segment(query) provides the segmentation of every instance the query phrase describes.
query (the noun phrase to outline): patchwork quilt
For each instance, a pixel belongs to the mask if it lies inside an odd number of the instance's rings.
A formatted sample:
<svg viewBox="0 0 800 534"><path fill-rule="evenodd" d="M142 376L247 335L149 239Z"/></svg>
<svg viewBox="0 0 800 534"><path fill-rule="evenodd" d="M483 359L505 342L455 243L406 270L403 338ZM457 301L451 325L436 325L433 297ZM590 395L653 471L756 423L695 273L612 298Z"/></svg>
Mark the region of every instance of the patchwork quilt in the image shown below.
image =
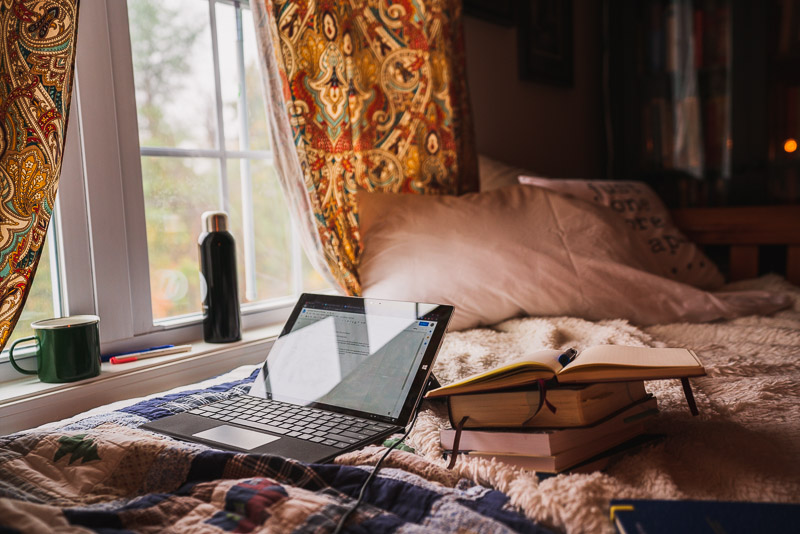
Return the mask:
<svg viewBox="0 0 800 534"><path fill-rule="evenodd" d="M201 445L180 442L138 429L142 423L246 392L255 375L204 388L157 396L116 410L77 419L60 426L19 433L0 438L0 532L275 532L320 533L333 531L340 518L352 504L371 469L369 465L304 464L279 457L218 451ZM409 452L394 451L367 491L364 503L348 519L345 532L517 532L544 533L550 531L527 520L509 505L508 497L501 492L471 484Z"/></svg>

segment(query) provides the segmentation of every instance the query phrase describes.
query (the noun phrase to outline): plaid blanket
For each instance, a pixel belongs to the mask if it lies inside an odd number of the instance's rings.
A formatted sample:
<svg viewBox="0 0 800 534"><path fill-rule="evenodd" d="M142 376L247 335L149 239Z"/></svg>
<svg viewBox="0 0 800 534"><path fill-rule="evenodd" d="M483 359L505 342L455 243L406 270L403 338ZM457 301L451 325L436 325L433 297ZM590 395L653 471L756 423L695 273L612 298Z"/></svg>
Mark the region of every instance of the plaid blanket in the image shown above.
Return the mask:
<svg viewBox="0 0 800 534"><path fill-rule="evenodd" d="M221 532L332 532L340 517L352 504L372 467L328 464L304 464L279 457L218 451L201 445L180 442L138 429L142 423L246 392L255 375L229 381L206 388L153 397L124 408L75 420L57 428L24 432L0 438L0 532ZM408 452L395 451L374 480L363 503L347 522L346 532L518 532L547 533L511 508L504 493L470 484Z"/></svg>

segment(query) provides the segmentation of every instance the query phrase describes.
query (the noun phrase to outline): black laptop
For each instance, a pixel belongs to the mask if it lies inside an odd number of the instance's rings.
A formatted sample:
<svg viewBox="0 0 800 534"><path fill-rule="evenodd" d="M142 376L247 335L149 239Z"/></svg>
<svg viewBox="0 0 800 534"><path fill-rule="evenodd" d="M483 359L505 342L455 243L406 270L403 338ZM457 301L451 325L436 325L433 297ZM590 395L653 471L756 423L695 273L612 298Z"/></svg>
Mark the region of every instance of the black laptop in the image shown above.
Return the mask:
<svg viewBox="0 0 800 534"><path fill-rule="evenodd" d="M230 450L279 455L307 462L324 462L338 455L378 441L403 429L418 406L431 375L431 369L453 311L453 306L303 293L269 353L249 393L144 424L144 428L179 438Z"/></svg>

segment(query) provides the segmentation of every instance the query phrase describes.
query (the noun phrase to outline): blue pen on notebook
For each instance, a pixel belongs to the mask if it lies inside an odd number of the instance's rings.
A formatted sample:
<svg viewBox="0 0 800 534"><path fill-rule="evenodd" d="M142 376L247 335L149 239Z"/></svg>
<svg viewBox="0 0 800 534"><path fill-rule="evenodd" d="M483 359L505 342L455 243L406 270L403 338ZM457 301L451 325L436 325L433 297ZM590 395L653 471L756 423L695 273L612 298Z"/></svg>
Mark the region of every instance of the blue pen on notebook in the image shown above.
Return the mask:
<svg viewBox="0 0 800 534"><path fill-rule="evenodd" d="M561 364L562 368L569 364L577 357L578 351L573 348L569 348L561 354L558 358L558 362Z"/></svg>
<svg viewBox="0 0 800 534"><path fill-rule="evenodd" d="M107 362L113 357L125 356L130 355L159 350L171 348L176 345L170 344L168 345L158 346L145 349L131 351L127 351L118 353L106 354L101 356L101 362Z"/></svg>

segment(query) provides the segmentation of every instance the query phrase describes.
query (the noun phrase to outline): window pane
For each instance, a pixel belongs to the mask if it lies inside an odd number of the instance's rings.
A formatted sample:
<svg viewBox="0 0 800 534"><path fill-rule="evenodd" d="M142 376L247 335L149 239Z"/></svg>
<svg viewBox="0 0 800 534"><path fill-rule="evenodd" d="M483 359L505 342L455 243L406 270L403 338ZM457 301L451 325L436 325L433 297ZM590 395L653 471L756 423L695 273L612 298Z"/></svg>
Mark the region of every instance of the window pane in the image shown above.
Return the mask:
<svg viewBox="0 0 800 534"><path fill-rule="evenodd" d="M16 339L33 335L33 331L30 327L30 323L39 320L61 316L60 310L56 306L53 293L53 277L58 275L52 271L51 261L52 255L50 250L53 242L53 222L52 220L47 236L34 279L18 322L6 345L7 350Z"/></svg>
<svg viewBox="0 0 800 534"><path fill-rule="evenodd" d="M248 113L247 117L250 139L250 148L254 150L270 150L267 117L263 84L261 76L259 63L260 59L251 10L242 10L244 37L245 81L248 106Z"/></svg>
<svg viewBox="0 0 800 534"><path fill-rule="evenodd" d="M220 61L220 80L223 105L223 118L225 133L225 148L229 150L242 150L246 148L240 142L241 132L240 128L239 83L237 50L239 46L237 42L236 13L233 5L217 3L216 8L217 39Z"/></svg>
<svg viewBox="0 0 800 534"><path fill-rule="evenodd" d="M140 146L195 148L213 148L217 146L215 85L208 2L196 0L128 0L128 9L135 83Z"/></svg>
<svg viewBox="0 0 800 534"><path fill-rule="evenodd" d="M206 158L142 157L142 166L153 316L155 320L201 311L199 272L198 239L201 232L201 216L204 211L220 209L218 160Z"/></svg>
<svg viewBox="0 0 800 534"><path fill-rule="evenodd" d="M242 159L238 153L234 158L229 151L269 151L267 115L260 74L259 57L251 12L237 3L214 2L214 18L210 17L208 0L128 0L139 127L153 317L155 321L201 312L197 239L202 231L200 217L203 211L225 209L229 210L229 228L236 242L241 302L269 301L295 295L302 288L313 290L328 288L326 283L310 266L293 239L290 218L273 168L267 159ZM215 24L218 50L221 99L217 102L211 37L212 19ZM182 148L219 149L219 152L200 152L188 157ZM223 117L219 132L225 136L221 147L218 141L217 117Z"/></svg>
<svg viewBox="0 0 800 534"><path fill-rule="evenodd" d="M266 113L262 90L258 61L258 53L251 12L245 9L240 10L242 35L237 31L237 10L232 4L216 3L217 36L220 59L220 76L225 134L225 145L228 150L268 150ZM246 107L246 115L244 125L242 121L242 101ZM242 56L242 71L240 71L240 52ZM248 142L242 142L246 134Z"/></svg>
<svg viewBox="0 0 800 534"><path fill-rule="evenodd" d="M242 206L241 173L245 163L239 160L229 160L228 173L230 181L231 219L231 230L234 235L239 253L237 263L241 302L266 300L293 295L292 270L291 226L289 220L289 215L273 167L264 160L250 160L250 167L252 187L249 197L252 202L255 268L254 277L251 278L256 287L251 289L254 298L248 300L245 289L246 275L244 250L246 235L242 215L243 211Z"/></svg>
<svg viewBox="0 0 800 534"><path fill-rule="evenodd" d="M303 285L304 291L313 292L331 289L331 285L312 267L305 253L301 253L302 261Z"/></svg>

